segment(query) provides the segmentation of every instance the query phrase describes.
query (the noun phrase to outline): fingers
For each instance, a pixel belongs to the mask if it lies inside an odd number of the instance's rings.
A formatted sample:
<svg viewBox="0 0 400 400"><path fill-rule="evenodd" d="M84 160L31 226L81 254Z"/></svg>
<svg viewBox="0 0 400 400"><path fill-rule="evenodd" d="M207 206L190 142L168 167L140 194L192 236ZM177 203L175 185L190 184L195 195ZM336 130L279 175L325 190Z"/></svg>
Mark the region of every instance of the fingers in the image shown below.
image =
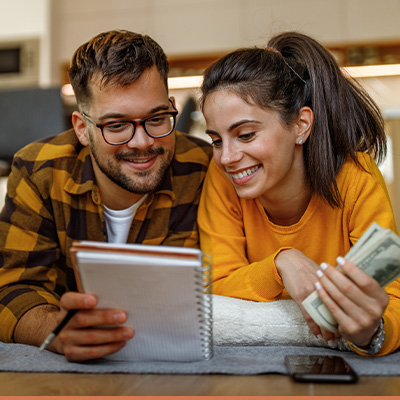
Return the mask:
<svg viewBox="0 0 400 400"><path fill-rule="evenodd" d="M77 346L93 346L107 344L114 342L125 341L132 338L134 333L133 329L126 327L117 327L119 328L108 329L94 328L90 329L74 330L66 330L61 332L60 335L61 340L68 346L72 345Z"/></svg>
<svg viewBox="0 0 400 400"><path fill-rule="evenodd" d="M60 304L61 308L68 311L69 310L76 309L81 310L90 309L94 308L97 304L97 300L96 296L89 294L73 292L67 292L61 297Z"/></svg>
<svg viewBox="0 0 400 400"><path fill-rule="evenodd" d="M342 257L338 257L337 261L340 268L343 272L345 276L351 280L360 290L368 296L374 298L381 300L386 297L384 294L385 290L380 286L378 282L350 261L346 260ZM337 275L340 276L341 274Z"/></svg>
<svg viewBox="0 0 400 400"><path fill-rule="evenodd" d="M323 338L328 345L333 348L336 347L336 343L338 339L340 339L341 336L340 333L334 333L329 331L322 328L320 328L321 330L321 334Z"/></svg>
<svg viewBox="0 0 400 400"><path fill-rule="evenodd" d="M335 270L334 268L323 263L321 266L321 270L317 272L320 285L316 285L319 296L324 303L332 313L338 320L347 316L355 318L361 312L360 305L361 304L366 302L366 295L347 277L343 274Z"/></svg>
<svg viewBox="0 0 400 400"><path fill-rule="evenodd" d="M72 292L68 292L61 297L60 305L62 310L66 311L75 309L80 310L70 322L69 325L78 328L82 328L100 325L113 325L125 323L127 319L126 313L122 310L94 309L97 304L97 299L94 295Z"/></svg>
<svg viewBox="0 0 400 400"><path fill-rule="evenodd" d="M339 330L343 337L358 345L364 345L368 344L388 303L388 297L384 289L380 287L378 283L352 263L339 257L338 261L341 271L327 264L321 264L321 269L317 274L319 280L316 286L319 297L338 322Z"/></svg>
<svg viewBox="0 0 400 400"><path fill-rule="evenodd" d="M317 338L320 340L324 340L330 347L334 347L335 345L335 340L336 340L341 336L333 333L323 329L316 324L315 322L302 306L301 305L300 309L312 334Z"/></svg>
<svg viewBox="0 0 400 400"><path fill-rule="evenodd" d="M318 271L319 267L316 263L301 252L295 249L292 249L283 251L276 257L275 262L277 269L281 276L285 287L287 291L299 307L308 325L311 332L319 339L324 339L329 346L334 346L335 335L332 333L321 329L311 318L302 305L303 300L311 293L315 290L314 284L317 280L316 271Z"/></svg>
<svg viewBox="0 0 400 400"><path fill-rule="evenodd" d="M387 295L384 289L380 287L377 281L366 274L355 265L342 259L340 261L343 274L335 268L324 263L321 264L321 270L316 273L325 290L336 304L351 317L356 319L361 318L366 314L382 314L387 305L388 301Z"/></svg>
<svg viewBox="0 0 400 400"><path fill-rule="evenodd" d="M69 327L73 328L78 329L97 326L114 325L119 325L125 323L127 320L127 314L122 310L96 309L90 310L81 310L73 317L69 323Z"/></svg>
<svg viewBox="0 0 400 400"><path fill-rule="evenodd" d="M105 356L114 353L124 347L127 340L130 340L134 335L134 331L131 327L119 326L127 322L127 315L125 311L112 309L99 309L94 307L97 305L97 299L94 295L70 292L63 295L60 300L61 310L57 320L60 321L68 310L78 310L54 341L58 352L62 353L70 361L80 362Z"/></svg>
<svg viewBox="0 0 400 400"><path fill-rule="evenodd" d="M68 329L60 333L60 339L64 345L64 353L67 360L76 362L80 362L103 357L115 353L125 346L127 340L131 339L134 335L133 329L126 327L118 327L120 328L108 329L88 329L76 330Z"/></svg>
<svg viewBox="0 0 400 400"><path fill-rule="evenodd" d="M118 351L124 347L126 343L124 340L123 342L111 343L107 345L100 346L80 347L75 346L70 348L67 348L65 352L65 357L68 361L73 362L82 362L91 360L101 358L114 353Z"/></svg>
<svg viewBox="0 0 400 400"><path fill-rule="evenodd" d="M301 306L299 307L310 330L312 334L316 337L320 339L322 339L321 330L320 328L314 321L311 317L305 310L303 306Z"/></svg>
<svg viewBox="0 0 400 400"><path fill-rule="evenodd" d="M329 288L329 283L326 278L320 278L320 282L317 282L316 287L319 297L324 304L327 308L332 314L338 323L338 329L341 335L346 338L350 337L345 333L350 332L356 332L357 330L358 323L355 322L354 318L350 316L337 304L338 295L335 302L334 297L332 294L332 287ZM351 306L347 305L347 307L351 309L350 313L362 312L355 305Z"/></svg>

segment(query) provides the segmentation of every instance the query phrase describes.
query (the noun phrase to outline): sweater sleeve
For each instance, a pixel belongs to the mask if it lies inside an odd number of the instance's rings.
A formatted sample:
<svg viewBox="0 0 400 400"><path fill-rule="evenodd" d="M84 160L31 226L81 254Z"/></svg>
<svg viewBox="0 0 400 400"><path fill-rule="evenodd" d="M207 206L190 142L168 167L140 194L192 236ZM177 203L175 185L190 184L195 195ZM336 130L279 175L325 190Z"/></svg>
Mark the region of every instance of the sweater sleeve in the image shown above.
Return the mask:
<svg viewBox="0 0 400 400"><path fill-rule="evenodd" d="M385 355L391 353L400 347L400 278L390 284L384 289L387 291L389 298L389 303L387 307L383 316L384 322L385 336L385 340L383 345L378 355Z"/></svg>
<svg viewBox="0 0 400 400"><path fill-rule="evenodd" d="M349 219L349 228L350 240L352 244L356 243L363 233L370 225L374 221L384 228L388 228L397 233L395 222L388 192L383 178L375 162L367 154L360 154L359 159L366 172L360 169L356 176L351 181L349 193L353 203ZM389 354L400 347L400 278L390 284L385 289L389 298L389 303L383 316L385 333L386 334L385 341L380 351L377 355L379 356Z"/></svg>
<svg viewBox="0 0 400 400"><path fill-rule="evenodd" d="M378 223L381 227L390 229L397 233L392 207L386 185L377 165L367 154L360 154L359 159L365 171L358 167L356 175L348 170L344 173L352 176L345 176L341 177L343 180L348 182L344 201L345 201L348 214L349 238L353 246L373 222Z"/></svg>
<svg viewBox="0 0 400 400"><path fill-rule="evenodd" d="M257 301L270 301L278 299L282 294L284 287L275 265L274 260L281 249L262 260L250 263L246 255L246 237L244 231L242 209L240 201L232 185L217 166L214 160L212 160L206 178L199 207L198 220L200 236L200 244L203 251L212 257L213 263L213 293L228 296Z"/></svg>

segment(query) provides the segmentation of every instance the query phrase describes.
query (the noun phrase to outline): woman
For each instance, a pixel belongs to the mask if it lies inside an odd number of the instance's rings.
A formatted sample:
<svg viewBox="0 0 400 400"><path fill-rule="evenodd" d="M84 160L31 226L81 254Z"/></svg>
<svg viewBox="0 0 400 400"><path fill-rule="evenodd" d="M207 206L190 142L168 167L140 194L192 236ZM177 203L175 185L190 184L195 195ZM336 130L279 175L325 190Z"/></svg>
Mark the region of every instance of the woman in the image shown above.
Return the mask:
<svg viewBox="0 0 400 400"><path fill-rule="evenodd" d="M204 187L198 217L202 250L213 257L213 293L255 301L271 301L291 298L298 304L313 334L329 343L342 337L347 340L351 348L360 354L387 354L400 347L400 281L395 281L384 289L374 280L350 262L342 258L373 222L396 231L392 209L385 184L374 160L380 161L385 157L386 143L381 114L372 99L357 85L344 77L334 59L326 49L310 37L294 32L289 32L273 37L265 49L253 48L234 51L216 62L206 70L202 87L202 108L214 149L214 155ZM338 333L334 334L318 327L302 307L302 301L316 288L321 299L338 322ZM335 268L337 256L341 271Z"/></svg>

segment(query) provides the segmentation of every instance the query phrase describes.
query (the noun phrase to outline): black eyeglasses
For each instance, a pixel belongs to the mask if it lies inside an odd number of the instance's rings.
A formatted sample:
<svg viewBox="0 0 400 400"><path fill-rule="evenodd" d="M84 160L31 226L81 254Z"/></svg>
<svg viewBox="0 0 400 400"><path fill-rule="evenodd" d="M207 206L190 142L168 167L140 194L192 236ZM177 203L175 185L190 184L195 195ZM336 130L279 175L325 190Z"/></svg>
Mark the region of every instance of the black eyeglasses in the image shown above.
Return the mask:
<svg viewBox="0 0 400 400"><path fill-rule="evenodd" d="M105 142L111 145L119 145L127 143L134 137L137 127L142 125L147 135L153 138L160 138L165 137L171 134L175 128L178 112L170 99L169 100L174 110L175 111L162 112L151 115L139 121L121 120L111 121L104 124L98 124L91 120L83 111L81 113L87 121L101 129L102 135Z"/></svg>

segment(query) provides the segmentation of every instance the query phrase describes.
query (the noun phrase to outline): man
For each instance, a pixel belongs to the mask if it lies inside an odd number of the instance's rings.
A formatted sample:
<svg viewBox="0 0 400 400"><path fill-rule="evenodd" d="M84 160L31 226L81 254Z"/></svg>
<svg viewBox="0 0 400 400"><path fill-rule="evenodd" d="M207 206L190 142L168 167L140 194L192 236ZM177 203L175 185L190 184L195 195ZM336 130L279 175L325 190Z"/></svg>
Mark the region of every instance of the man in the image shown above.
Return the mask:
<svg viewBox="0 0 400 400"><path fill-rule="evenodd" d="M69 361L82 361L97 358L116 352L134 335L133 329L123 325L127 318L124 310L96 310L96 297L77 292L69 251L73 240L85 240L138 243L158 245L198 247L196 216L200 191L211 154L211 148L207 143L175 132L176 110L173 98L168 97L167 76L169 67L163 49L149 37L126 31L113 31L100 34L80 47L74 55L68 72L80 110L73 113L72 120L74 129L30 145L15 155L5 205L0 218L0 340L39 346L70 308L79 310L48 349L65 355ZM108 325L107 330L94 327Z"/></svg>

